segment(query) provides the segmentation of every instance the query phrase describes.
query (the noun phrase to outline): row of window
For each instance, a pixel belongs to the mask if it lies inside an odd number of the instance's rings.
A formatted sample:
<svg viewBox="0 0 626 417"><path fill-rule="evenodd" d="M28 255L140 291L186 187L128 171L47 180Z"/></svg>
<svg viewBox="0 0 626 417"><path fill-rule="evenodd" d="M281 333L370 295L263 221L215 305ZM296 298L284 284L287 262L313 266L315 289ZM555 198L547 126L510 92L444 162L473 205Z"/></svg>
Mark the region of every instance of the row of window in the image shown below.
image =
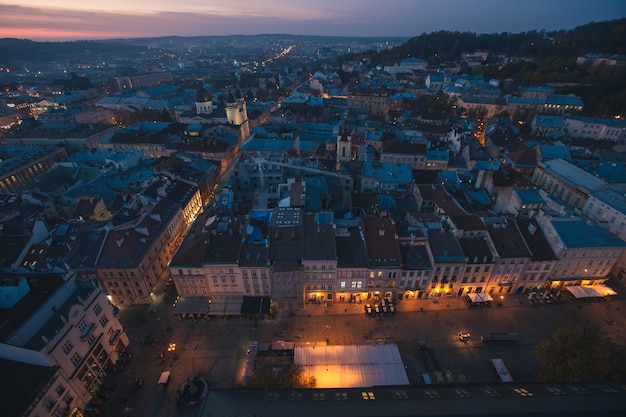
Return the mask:
<svg viewBox="0 0 626 417"><path fill-rule="evenodd" d="M317 270L318 265L316 264L312 264L314 265L307 265L305 266L305 270ZM320 269L322 270L326 270L327 269L327 265L323 264L322 264ZM334 269L332 265L328 265L328 270L329 269Z"/></svg>
<svg viewBox="0 0 626 417"><path fill-rule="evenodd" d="M332 284L307 284L306 286L306 290L332 290L334 289Z"/></svg>
<svg viewBox="0 0 626 417"><path fill-rule="evenodd" d="M111 294L114 295L123 295L125 291L121 290L110 290ZM144 292L140 289L138 289L136 290L138 295L142 295L143 293ZM131 295L133 294L131 290L127 289L126 292L127 295Z"/></svg>
<svg viewBox="0 0 626 417"><path fill-rule="evenodd" d="M363 281L354 281L348 282L344 281L340 281L340 289L345 289L349 288L354 289L359 289L364 288ZM383 281L368 281L367 288L379 288L383 287ZM395 288L395 281L386 281L384 286L387 288ZM332 289L332 284L326 284L328 287L328 289Z"/></svg>

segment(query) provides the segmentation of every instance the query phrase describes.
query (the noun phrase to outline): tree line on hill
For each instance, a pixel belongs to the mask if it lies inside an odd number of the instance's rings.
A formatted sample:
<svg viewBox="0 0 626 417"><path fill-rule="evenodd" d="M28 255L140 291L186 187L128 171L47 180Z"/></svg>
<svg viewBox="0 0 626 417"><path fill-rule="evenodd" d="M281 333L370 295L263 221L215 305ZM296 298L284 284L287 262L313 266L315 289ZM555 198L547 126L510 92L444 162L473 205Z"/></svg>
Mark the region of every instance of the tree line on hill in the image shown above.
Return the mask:
<svg viewBox="0 0 626 417"><path fill-rule="evenodd" d="M430 64L439 64L449 61L459 61L462 53L483 50L489 51L490 55L483 65L471 67L462 64L461 73L483 76L486 80L495 79L511 81L502 85L503 93L515 93L517 87L549 84L558 86L557 92L565 94L573 93L581 97L585 103L584 115L599 117L625 116L626 110L626 78L624 69L600 66L577 65L576 58L589 53L600 53L626 55L626 18L587 24L573 29L549 32L543 31L534 31L518 33L482 34L463 32L438 31L417 36L397 47L382 51L367 51L343 55L338 58L338 64L348 61L360 61L368 57L372 64L382 66L397 62L404 58L413 57L424 59ZM519 58L504 64L500 61L500 55Z"/></svg>

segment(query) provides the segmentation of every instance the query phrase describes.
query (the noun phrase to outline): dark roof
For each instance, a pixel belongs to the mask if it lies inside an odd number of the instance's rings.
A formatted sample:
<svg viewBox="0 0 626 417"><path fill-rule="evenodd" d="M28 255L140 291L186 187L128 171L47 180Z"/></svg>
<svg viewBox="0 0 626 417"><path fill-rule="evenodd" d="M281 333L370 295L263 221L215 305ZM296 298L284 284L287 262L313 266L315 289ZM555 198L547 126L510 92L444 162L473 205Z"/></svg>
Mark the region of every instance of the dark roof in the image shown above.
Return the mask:
<svg viewBox="0 0 626 417"><path fill-rule="evenodd" d="M442 263L465 262L465 256L460 246L457 238L452 234L442 230L433 230L429 231L428 240L429 244L435 263Z"/></svg>
<svg viewBox="0 0 626 417"><path fill-rule="evenodd" d="M5 377L0 379L0 402L2 405L2 415L5 417L15 417L27 415L27 409L31 403L46 387L51 380L58 369L57 367L47 367L23 363L4 359L0 359L0 367Z"/></svg>
<svg viewBox="0 0 626 417"><path fill-rule="evenodd" d="M480 217L474 214L449 214L450 219L457 228L466 231L484 231L488 229Z"/></svg>
<svg viewBox="0 0 626 417"><path fill-rule="evenodd" d="M453 196L446 191L443 187L438 187L435 191L433 198L434 203L436 204L443 213L450 214L458 214L462 215L467 213L465 211L462 207ZM420 188L421 193L422 188Z"/></svg>
<svg viewBox="0 0 626 417"><path fill-rule="evenodd" d="M426 155L426 145L422 144L412 143L404 141L389 141L384 144L383 148L383 153L405 154L420 155Z"/></svg>
<svg viewBox="0 0 626 417"><path fill-rule="evenodd" d="M532 261L549 261L558 260L558 259L541 228L537 225L535 221L525 217L517 217L516 221L519 227L521 233L532 253Z"/></svg>
<svg viewBox="0 0 626 417"><path fill-rule="evenodd" d="M513 151L506 154L506 158L511 162L513 166L534 167L537 165L537 152L535 148L530 149L528 148L525 148Z"/></svg>
<svg viewBox="0 0 626 417"><path fill-rule="evenodd" d="M489 384L496 396L485 393L485 387L478 384L463 385L460 391L458 384L440 385L433 388L425 385L391 386L379 386L367 388L329 389L288 389L284 388L266 389L209 389L203 411L209 410L209 414L225 417L245 416L268 417L300 416L304 417L321 415L330 417L383 416L479 416L490 415L529 417L534 416L579 417L591 415L599 417L622 416L626 407L622 396L623 388L619 383L603 383L582 383L582 388L563 383L537 384L515 384L515 386L534 394L534 398L525 397L522 407L520 396L511 393L513 387L505 383ZM555 395L549 391L553 388L570 395ZM365 392L372 393L370 399L364 402ZM442 399L429 401L429 397ZM469 395L461 395L464 391Z"/></svg>
<svg viewBox="0 0 626 417"><path fill-rule="evenodd" d="M402 260L396 236L395 222L388 218L369 217L364 220L364 225L369 266L372 268L393 268L402 266Z"/></svg>
<svg viewBox="0 0 626 417"><path fill-rule="evenodd" d="M206 235L205 240L206 244L204 258L204 263L222 263L227 262L229 263L238 262L244 229L243 218L233 217L225 218L217 219L211 226L210 232Z"/></svg>
<svg viewBox="0 0 626 417"><path fill-rule="evenodd" d="M487 224L489 233L496 250L500 258L530 258L532 254L527 247L526 243L513 219L501 217L499 218L492 218L493 221L485 218L485 223Z"/></svg>
<svg viewBox="0 0 626 417"><path fill-rule="evenodd" d="M318 224L316 214L308 214L304 216L304 234L306 242L304 246L304 259L309 260L337 260L337 253L335 245L334 230L331 224Z"/></svg>
<svg viewBox="0 0 626 417"><path fill-rule="evenodd" d="M273 262L282 262L300 264L303 257L303 242L302 211L298 208L280 207L275 209L270 222L270 231L269 235L270 241L270 260Z"/></svg>
<svg viewBox="0 0 626 417"><path fill-rule="evenodd" d="M169 226L173 216L181 209L179 202L173 202L167 198L163 198L155 204L151 211L134 226L122 226L110 231L104 243L100 258L97 263L97 268L131 268L137 266L143 259L147 250L151 247L154 240L161 237L164 228Z"/></svg>
<svg viewBox="0 0 626 417"><path fill-rule="evenodd" d="M34 275L4 275L0 276L0 285L3 287L18 286L20 279L25 279L28 284L29 290L13 307L0 309L0 323L4 323L0 328L0 341L4 341L8 337L28 319L57 289L63 285L64 281L62 276L58 274L38 274Z"/></svg>
<svg viewBox="0 0 626 417"><path fill-rule="evenodd" d="M425 245L403 245L399 247L402 257L403 270L427 270L432 269L432 264L429 257L427 249Z"/></svg>
<svg viewBox="0 0 626 417"><path fill-rule="evenodd" d="M240 255L239 260L239 267L262 267L267 265L268 258L269 254L269 249L266 245L262 244L246 244L242 246Z"/></svg>
<svg viewBox="0 0 626 417"><path fill-rule="evenodd" d="M520 173L509 167L503 170L493 172L493 178L492 176L493 185L497 187L510 186L516 185L521 186L534 186L534 184L526 177Z"/></svg>
<svg viewBox="0 0 626 417"><path fill-rule="evenodd" d="M466 258L466 262L473 264L474 263L489 263L493 262L492 255L487 242L486 238L478 237L472 238L459 238L459 243Z"/></svg>
<svg viewBox="0 0 626 417"><path fill-rule="evenodd" d="M335 238L337 254L337 265L339 268L362 267L367 267L367 253L365 245L364 235L361 228L352 226L350 227L342 226L338 225L335 234Z"/></svg>
<svg viewBox="0 0 626 417"><path fill-rule="evenodd" d="M202 263L206 245L204 236L192 236L188 235L179 248L173 257L170 263L170 267L188 267L192 266L197 267L202 267Z"/></svg>

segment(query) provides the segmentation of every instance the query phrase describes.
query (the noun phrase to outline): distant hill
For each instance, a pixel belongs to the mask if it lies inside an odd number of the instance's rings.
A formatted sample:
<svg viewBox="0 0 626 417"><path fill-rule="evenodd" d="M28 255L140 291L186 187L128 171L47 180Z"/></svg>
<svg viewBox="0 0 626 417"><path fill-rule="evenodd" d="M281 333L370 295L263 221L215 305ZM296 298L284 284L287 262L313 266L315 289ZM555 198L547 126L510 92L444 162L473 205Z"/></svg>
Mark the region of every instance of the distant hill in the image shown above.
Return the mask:
<svg viewBox="0 0 626 417"><path fill-rule="evenodd" d="M322 43L330 45L335 45L345 43L356 42L363 44L390 41L397 45L411 38L409 37L353 37L331 36L303 35L277 34L259 34L257 35L234 35L192 36L188 37L172 36L148 38L129 38L102 40L102 42L157 47L163 49L170 49L183 46L202 45L208 45L216 43L224 44L230 42L244 42L249 41L252 45L257 41L269 42L274 41L308 43Z"/></svg>
<svg viewBox="0 0 626 417"><path fill-rule="evenodd" d="M142 46L126 45L122 48L117 44L92 41L48 42L38 42L24 39L2 38L0 41L0 64L11 65L16 63L48 61L55 61L67 58L72 58L97 54L110 55L137 54L148 49Z"/></svg>
<svg viewBox="0 0 626 417"><path fill-rule="evenodd" d="M518 33L480 34L469 32L460 32L440 31L419 35L392 49L379 52L372 51L360 54L345 55L341 60L353 59L357 56L370 58L374 64L384 64L398 61L409 56L423 58L432 63L439 63L450 60L458 60L461 53L465 51L488 50L495 53L503 53L509 56L532 56L542 60L551 57L566 59L591 52L601 53L622 54L626 55L626 18L608 21L590 23L565 31L534 31Z"/></svg>
<svg viewBox="0 0 626 417"><path fill-rule="evenodd" d="M304 42L332 45L355 43L366 45L387 42L397 45L409 39L408 37L340 37L279 34L261 34L259 35L198 36L190 37L173 36L149 38L123 38L94 41L40 42L23 39L6 38L0 39L0 63L9 66L26 62L33 63L44 61L55 61L89 55L130 56L144 52L151 48L155 48L163 50L174 50L198 45L225 46L231 43L249 44L252 49L260 42L272 42L276 41L306 43Z"/></svg>

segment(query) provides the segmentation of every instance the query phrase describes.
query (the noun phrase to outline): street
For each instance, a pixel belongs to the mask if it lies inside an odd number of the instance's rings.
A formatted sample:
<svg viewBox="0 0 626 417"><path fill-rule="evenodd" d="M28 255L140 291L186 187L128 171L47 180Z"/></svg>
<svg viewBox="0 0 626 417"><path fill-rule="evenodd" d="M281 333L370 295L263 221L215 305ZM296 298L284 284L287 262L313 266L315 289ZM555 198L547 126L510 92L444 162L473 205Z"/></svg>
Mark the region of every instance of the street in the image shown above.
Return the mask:
<svg viewBox="0 0 626 417"><path fill-rule="evenodd" d="M561 324L571 320L590 320L603 328L616 343L626 344L626 324L620 313L625 306L623 297L592 303L531 306L522 295L507 296L500 307L469 309L461 299L421 300L403 300L397 303L396 314L366 315L362 304L308 305L298 312L279 308L274 319L260 319L241 317L178 320L172 311L172 295L167 293L150 306L122 307L120 319L131 341L132 360L126 366L120 366L108 379L103 392L108 397L103 408L103 416L121 416L126 406L133 409L131 416L196 416L197 409L177 409L176 392L189 377L204 376L212 388L230 388L242 386L242 378L249 341L271 343L276 341L311 342L324 342L328 344L356 344L394 342L398 345L411 384L424 384L423 374L429 374L433 383L497 383L498 378L490 364L490 358L502 358L516 382L534 382L541 365L534 353L535 347ZM508 344L485 344L480 341L480 335L513 331L521 336L521 341ZM157 385L158 376L165 370L172 372L168 387ZM460 331L471 333L466 344L457 337ZM138 389L135 384L136 377L146 382ZM167 351L172 342L176 350Z"/></svg>

